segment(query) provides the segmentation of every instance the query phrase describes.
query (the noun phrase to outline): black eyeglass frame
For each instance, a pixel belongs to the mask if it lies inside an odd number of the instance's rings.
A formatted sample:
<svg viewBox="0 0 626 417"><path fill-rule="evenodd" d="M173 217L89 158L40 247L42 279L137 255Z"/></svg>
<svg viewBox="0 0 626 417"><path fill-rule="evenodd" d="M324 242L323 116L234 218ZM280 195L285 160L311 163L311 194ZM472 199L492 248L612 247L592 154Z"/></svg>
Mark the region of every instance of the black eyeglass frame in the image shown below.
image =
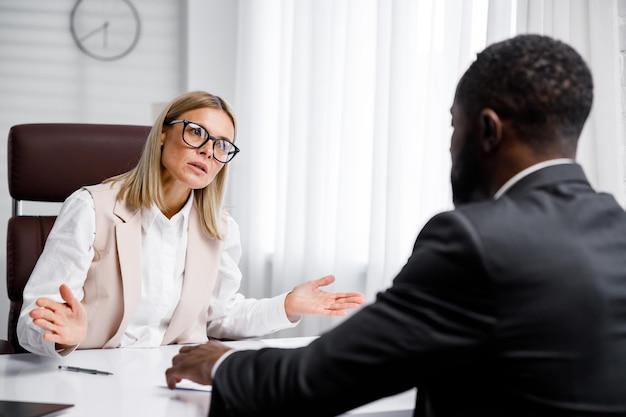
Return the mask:
<svg viewBox="0 0 626 417"><path fill-rule="evenodd" d="M191 148L198 149L204 146L209 140L213 140L213 144L212 148L213 154L213 158L220 162L225 164L231 161L236 155L240 150L234 143L227 139L223 138L217 138L211 135L208 130L203 126L195 122L190 121L186 119L176 119L167 123L168 125L172 125L180 123L183 123L183 128L181 134L182 139L185 144ZM207 138L200 145L196 146L192 145L185 140L185 135L184 135L186 128L189 124L195 125L203 129L207 134ZM216 157L215 150L215 146L218 141L223 141L228 143L233 147L233 151L228 152L229 159L227 161L223 161Z"/></svg>

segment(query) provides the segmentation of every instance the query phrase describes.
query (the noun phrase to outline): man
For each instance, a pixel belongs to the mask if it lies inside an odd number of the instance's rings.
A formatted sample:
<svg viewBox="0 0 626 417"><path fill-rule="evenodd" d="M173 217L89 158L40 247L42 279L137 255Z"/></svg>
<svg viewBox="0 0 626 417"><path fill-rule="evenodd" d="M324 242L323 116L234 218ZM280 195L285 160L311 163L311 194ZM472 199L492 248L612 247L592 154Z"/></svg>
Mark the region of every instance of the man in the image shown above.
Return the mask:
<svg viewBox="0 0 626 417"><path fill-rule="evenodd" d="M590 71L580 56L569 45L542 35L521 35L485 48L460 80L452 107L451 176L455 210L434 216L418 235L412 254L389 289L379 294L376 300L304 348L233 351L216 341L195 347L183 347L165 374L170 389L182 378L213 385L210 415L249 416L332 416L377 399L417 387L416 416L626 416L626 214L612 196L594 191L575 160L577 141L592 105L593 89Z"/></svg>

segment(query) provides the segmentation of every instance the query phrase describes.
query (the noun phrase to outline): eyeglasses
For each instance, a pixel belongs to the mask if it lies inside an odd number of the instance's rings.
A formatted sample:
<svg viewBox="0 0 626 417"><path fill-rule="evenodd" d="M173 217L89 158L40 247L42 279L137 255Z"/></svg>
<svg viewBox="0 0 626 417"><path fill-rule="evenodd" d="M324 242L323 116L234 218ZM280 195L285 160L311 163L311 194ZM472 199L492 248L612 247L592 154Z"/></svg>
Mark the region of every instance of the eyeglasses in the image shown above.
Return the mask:
<svg viewBox="0 0 626 417"><path fill-rule="evenodd" d="M227 163L235 157L235 156L240 150L235 144L228 140L211 136L205 128L191 121L182 119L176 119L167 124L172 125L179 123L183 123L182 138L187 145L193 148L202 148L209 140L213 141L212 149L214 158L221 163Z"/></svg>

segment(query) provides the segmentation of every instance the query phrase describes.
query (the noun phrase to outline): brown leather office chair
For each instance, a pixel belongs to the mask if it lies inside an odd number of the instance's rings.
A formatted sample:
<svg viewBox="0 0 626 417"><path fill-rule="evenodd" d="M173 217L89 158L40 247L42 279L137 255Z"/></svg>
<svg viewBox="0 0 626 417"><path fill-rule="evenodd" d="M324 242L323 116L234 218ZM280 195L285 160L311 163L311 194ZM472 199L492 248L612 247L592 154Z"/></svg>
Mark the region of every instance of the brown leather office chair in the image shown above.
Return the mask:
<svg viewBox="0 0 626 417"><path fill-rule="evenodd" d="M13 205L12 215L7 224L6 273L7 292L10 301L7 332L8 340L0 341L0 353L18 353L26 351L19 345L16 332L17 321L22 305L22 293L25 285L43 248L56 216L52 215L23 215L22 210L22 201L60 203L81 186L99 183L104 179L131 169L138 161L150 130L150 126L93 124L49 124L25 124L13 126L8 134L8 186Z"/></svg>

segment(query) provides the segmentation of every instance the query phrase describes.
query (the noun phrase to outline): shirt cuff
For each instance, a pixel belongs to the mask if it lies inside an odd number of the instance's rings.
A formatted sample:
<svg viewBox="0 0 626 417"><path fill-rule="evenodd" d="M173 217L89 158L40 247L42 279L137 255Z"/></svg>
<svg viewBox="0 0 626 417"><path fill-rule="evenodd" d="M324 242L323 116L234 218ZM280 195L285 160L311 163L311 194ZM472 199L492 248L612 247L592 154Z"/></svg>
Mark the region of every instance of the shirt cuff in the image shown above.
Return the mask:
<svg viewBox="0 0 626 417"><path fill-rule="evenodd" d="M276 308L281 310L282 314L277 314L277 317L281 317L279 326L282 328L289 328L294 327L301 321L302 317L301 315L297 315L289 317L287 316L285 308L285 304L286 298L289 293L290 292L286 292L274 298L280 301L276 303Z"/></svg>
<svg viewBox="0 0 626 417"><path fill-rule="evenodd" d="M211 376L212 380L215 376L216 372L217 369L220 365L228 356L236 351L235 349L231 349L226 352L217 360L213 366L211 373Z"/></svg>

